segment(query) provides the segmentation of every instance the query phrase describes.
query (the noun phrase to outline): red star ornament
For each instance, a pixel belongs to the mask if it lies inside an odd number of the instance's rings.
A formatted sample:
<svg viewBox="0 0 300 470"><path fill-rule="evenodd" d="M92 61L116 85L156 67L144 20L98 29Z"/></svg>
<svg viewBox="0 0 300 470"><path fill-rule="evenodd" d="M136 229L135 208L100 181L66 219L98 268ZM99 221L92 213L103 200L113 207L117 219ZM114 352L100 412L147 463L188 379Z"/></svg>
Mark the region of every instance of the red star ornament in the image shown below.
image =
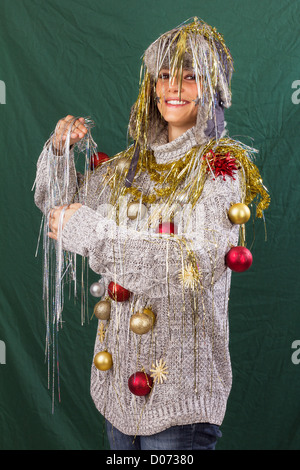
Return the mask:
<svg viewBox="0 0 300 470"><path fill-rule="evenodd" d="M208 163L207 172L208 173L212 170L215 176L213 180L217 177L221 175L225 182L226 176L230 176L234 181L235 179L234 175L238 168L235 158L231 157L229 151L226 155L216 154L210 149L202 158L207 159Z"/></svg>

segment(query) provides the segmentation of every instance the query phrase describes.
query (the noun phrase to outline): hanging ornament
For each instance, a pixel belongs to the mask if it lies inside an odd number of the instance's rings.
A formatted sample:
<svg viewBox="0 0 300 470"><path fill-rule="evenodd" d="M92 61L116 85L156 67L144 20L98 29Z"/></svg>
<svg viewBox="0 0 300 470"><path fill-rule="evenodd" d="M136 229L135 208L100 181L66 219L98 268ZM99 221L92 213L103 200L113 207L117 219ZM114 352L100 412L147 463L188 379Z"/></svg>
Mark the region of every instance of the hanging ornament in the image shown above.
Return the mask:
<svg viewBox="0 0 300 470"><path fill-rule="evenodd" d="M245 204L241 203L232 204L229 210L228 213L229 218L233 224L245 224L250 219L251 213L249 207Z"/></svg>
<svg viewBox="0 0 300 470"><path fill-rule="evenodd" d="M208 165L207 169L207 173L213 171L214 175L213 180L220 175L222 176L224 181L225 181L227 175L231 177L235 181L234 174L239 168L236 163L236 159L230 156L232 155L228 151L225 155L213 153L213 150L209 150L202 158L207 160Z"/></svg>
<svg viewBox="0 0 300 470"><path fill-rule="evenodd" d="M187 263L189 264L185 264L183 269L179 275L178 274L179 279L182 283L185 288L195 289L196 287L199 283L201 278L200 275L199 270L191 263Z"/></svg>
<svg viewBox="0 0 300 470"><path fill-rule="evenodd" d="M253 258L251 253L246 247L240 246L232 247L226 255L225 258L225 263L227 267L236 272L243 272L250 268L252 264Z"/></svg>
<svg viewBox="0 0 300 470"><path fill-rule="evenodd" d="M128 386L130 391L135 395L140 396L144 396L148 395L151 391L153 380L150 376L143 371L139 371L131 375L128 381Z"/></svg>
<svg viewBox="0 0 300 470"><path fill-rule="evenodd" d="M105 339L105 335L106 329L103 323L104 322L101 322L98 329L98 334L100 343L103 343Z"/></svg>
<svg viewBox="0 0 300 470"><path fill-rule="evenodd" d="M111 302L109 299L105 299L100 301L94 306L94 314L97 319L102 320L109 320L110 318L111 306Z"/></svg>
<svg viewBox="0 0 300 470"><path fill-rule="evenodd" d="M98 352L94 358L94 364L97 369L103 371L109 370L112 367L113 363L111 354L105 350L105 351Z"/></svg>
<svg viewBox="0 0 300 470"><path fill-rule="evenodd" d="M147 307L142 310L142 313L146 315L148 315L151 319L152 323L152 327L153 326L156 320L156 317L153 311L152 312L152 307L150 306Z"/></svg>
<svg viewBox="0 0 300 470"><path fill-rule="evenodd" d="M165 380L167 380L168 371L168 367L166 366L166 362L161 359L158 362L156 359L156 364L152 364L152 369L149 371L153 373L150 376L154 379L154 383L162 384Z"/></svg>
<svg viewBox="0 0 300 470"><path fill-rule="evenodd" d="M130 202L127 207L127 214L128 218L132 220L136 219L139 214L141 219L144 218L147 212L147 209L145 205L138 202Z"/></svg>
<svg viewBox="0 0 300 470"><path fill-rule="evenodd" d="M153 325L153 321L150 315L149 315L139 312L134 314L133 314L130 319L130 329L136 334L141 335L145 334L149 332Z"/></svg>
<svg viewBox="0 0 300 470"><path fill-rule="evenodd" d="M177 226L172 222L161 222L157 228L156 231L156 233L163 234L177 234L178 232Z"/></svg>
<svg viewBox="0 0 300 470"><path fill-rule="evenodd" d="M102 152L97 152L91 156L90 163L90 169L93 170L97 168L98 166L104 162L109 160L109 156L106 154Z"/></svg>
<svg viewBox="0 0 300 470"><path fill-rule="evenodd" d="M103 296L105 292L105 287L103 282L101 278L98 282L93 283L90 287L90 291L91 295L98 298Z"/></svg>
<svg viewBox="0 0 300 470"><path fill-rule="evenodd" d="M111 281L108 286L108 294L111 299L119 302L126 301L130 298L131 292L116 283L112 281Z"/></svg>

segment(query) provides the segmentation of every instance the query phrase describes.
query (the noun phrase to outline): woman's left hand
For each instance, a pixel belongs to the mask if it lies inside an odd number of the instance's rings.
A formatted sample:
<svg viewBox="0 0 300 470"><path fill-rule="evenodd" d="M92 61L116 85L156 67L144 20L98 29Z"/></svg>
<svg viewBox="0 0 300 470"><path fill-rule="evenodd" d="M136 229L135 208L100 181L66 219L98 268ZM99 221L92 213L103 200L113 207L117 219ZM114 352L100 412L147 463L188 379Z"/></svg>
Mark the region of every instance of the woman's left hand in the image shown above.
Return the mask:
<svg viewBox="0 0 300 470"><path fill-rule="evenodd" d="M57 240L58 229L60 217L62 211L64 207L68 207L67 208L64 213L64 216L62 226L62 230L68 221L75 212L81 207L82 207L82 204L78 203L74 203L74 204L67 205L53 208L50 212L49 221L49 227L51 231L52 232L48 232L48 237Z"/></svg>

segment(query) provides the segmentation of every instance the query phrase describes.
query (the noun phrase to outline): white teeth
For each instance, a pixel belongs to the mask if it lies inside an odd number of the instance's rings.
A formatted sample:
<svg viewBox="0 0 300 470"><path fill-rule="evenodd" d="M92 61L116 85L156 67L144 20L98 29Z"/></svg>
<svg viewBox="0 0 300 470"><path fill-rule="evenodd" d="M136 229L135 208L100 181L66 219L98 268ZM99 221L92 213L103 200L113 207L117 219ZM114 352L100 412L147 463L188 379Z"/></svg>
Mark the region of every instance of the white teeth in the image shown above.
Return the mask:
<svg viewBox="0 0 300 470"><path fill-rule="evenodd" d="M173 100L168 100L167 102L168 104L177 105L185 104L186 103L185 101Z"/></svg>

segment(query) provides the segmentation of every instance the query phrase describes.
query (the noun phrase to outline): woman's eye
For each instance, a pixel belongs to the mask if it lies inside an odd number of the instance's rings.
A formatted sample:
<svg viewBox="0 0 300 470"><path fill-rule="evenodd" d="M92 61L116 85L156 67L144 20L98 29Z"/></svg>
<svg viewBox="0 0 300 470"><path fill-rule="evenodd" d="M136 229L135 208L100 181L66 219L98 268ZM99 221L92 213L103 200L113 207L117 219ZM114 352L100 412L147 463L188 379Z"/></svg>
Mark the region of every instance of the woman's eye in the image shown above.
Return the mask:
<svg viewBox="0 0 300 470"><path fill-rule="evenodd" d="M189 74L184 77L186 80L192 80L190 81L195 80L196 80L196 78L194 74Z"/></svg>
<svg viewBox="0 0 300 470"><path fill-rule="evenodd" d="M161 73L159 76L160 79L164 80L168 80L169 78L169 74L167 73Z"/></svg>

